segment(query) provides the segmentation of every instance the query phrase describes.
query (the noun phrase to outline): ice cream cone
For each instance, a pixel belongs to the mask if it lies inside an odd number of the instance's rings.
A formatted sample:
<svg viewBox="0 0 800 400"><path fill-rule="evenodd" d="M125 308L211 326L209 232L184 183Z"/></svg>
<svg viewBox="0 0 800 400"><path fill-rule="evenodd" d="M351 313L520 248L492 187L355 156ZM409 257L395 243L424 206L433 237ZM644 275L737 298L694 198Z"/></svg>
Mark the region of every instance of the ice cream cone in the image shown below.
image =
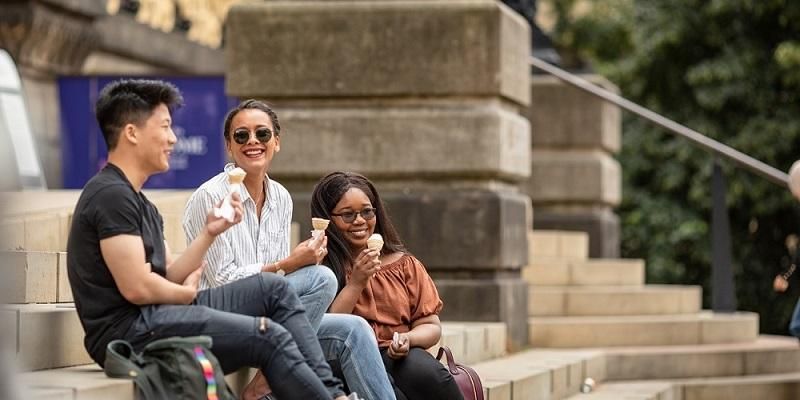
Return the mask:
<svg viewBox="0 0 800 400"><path fill-rule="evenodd" d="M227 172L228 177L230 185L231 184L241 184L246 176L246 172L242 169L238 167L235 168Z"/></svg>
<svg viewBox="0 0 800 400"><path fill-rule="evenodd" d="M367 243L367 245L370 250L376 250L380 252L384 244L384 242L381 235L376 233L377 234L373 234L368 238Z"/></svg>
<svg viewBox="0 0 800 400"><path fill-rule="evenodd" d="M327 227L328 226L330 221L328 219L318 218L312 218L312 225L314 230L324 231Z"/></svg>

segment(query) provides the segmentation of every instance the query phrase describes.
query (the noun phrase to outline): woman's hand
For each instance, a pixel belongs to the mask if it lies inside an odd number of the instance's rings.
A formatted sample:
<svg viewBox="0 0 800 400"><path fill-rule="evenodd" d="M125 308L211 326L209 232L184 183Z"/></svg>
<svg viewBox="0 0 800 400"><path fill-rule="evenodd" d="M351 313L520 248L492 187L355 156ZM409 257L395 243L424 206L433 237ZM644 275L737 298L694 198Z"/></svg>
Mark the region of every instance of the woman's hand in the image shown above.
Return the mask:
<svg viewBox="0 0 800 400"><path fill-rule="evenodd" d="M206 229L211 236L215 237L241 221L243 217L243 208L238 191L231 194L231 205L234 210L234 218L233 222L230 222L224 218L214 216L213 208L209 213L206 220ZM219 208L224 200L224 199L217 203L215 207Z"/></svg>
<svg viewBox="0 0 800 400"><path fill-rule="evenodd" d="M776 276L773 282L773 287L774 291L781 293L786 291L789 285L788 281L782 276L784 275L779 275L777 276Z"/></svg>
<svg viewBox="0 0 800 400"><path fill-rule="evenodd" d="M399 359L403 358L407 356L410 350L410 340L407 333L399 333L395 332L394 338L387 351L388 356L393 359Z"/></svg>
<svg viewBox="0 0 800 400"><path fill-rule="evenodd" d="M321 262L327 254L327 237L324 232L315 238L309 239L298 244L298 245L291 253L285 262L281 262L281 264L288 264L296 266L296 268L290 268L292 271L310 265L320 264Z"/></svg>
<svg viewBox="0 0 800 400"><path fill-rule="evenodd" d="M350 277L350 282L360 286L365 287L369 280L380 268L379 251L376 250L364 249L357 257L354 261Z"/></svg>

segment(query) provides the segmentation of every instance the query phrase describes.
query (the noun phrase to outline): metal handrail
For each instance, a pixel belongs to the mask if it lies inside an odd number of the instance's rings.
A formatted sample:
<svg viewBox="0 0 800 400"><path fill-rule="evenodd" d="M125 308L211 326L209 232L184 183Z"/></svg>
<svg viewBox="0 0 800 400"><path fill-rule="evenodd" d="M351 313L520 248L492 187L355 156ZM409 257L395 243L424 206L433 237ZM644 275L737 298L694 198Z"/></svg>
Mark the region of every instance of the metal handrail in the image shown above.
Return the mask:
<svg viewBox="0 0 800 400"><path fill-rule="evenodd" d="M530 57L530 64L534 67L554 76L563 81L601 98L683 137L709 152L725 158L745 169L757 174L778 185L784 187L788 187L788 175L784 172L777 169L735 149L641 106L619 95L600 87L564 70L535 57Z"/></svg>

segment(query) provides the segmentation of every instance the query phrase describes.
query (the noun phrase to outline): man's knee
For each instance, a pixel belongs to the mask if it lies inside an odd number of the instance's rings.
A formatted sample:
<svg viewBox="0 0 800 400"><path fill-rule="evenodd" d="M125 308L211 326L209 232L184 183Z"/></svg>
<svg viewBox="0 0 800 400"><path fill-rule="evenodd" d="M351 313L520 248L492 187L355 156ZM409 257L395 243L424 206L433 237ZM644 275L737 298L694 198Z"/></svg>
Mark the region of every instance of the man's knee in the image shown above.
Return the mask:
<svg viewBox="0 0 800 400"><path fill-rule="evenodd" d="M259 274L262 287L265 293L277 293L282 295L285 291L289 290L289 283L284 277L274 273L264 272Z"/></svg>
<svg viewBox="0 0 800 400"><path fill-rule="evenodd" d="M793 321L790 323L789 330L790 334L795 337L800 338L800 321Z"/></svg>

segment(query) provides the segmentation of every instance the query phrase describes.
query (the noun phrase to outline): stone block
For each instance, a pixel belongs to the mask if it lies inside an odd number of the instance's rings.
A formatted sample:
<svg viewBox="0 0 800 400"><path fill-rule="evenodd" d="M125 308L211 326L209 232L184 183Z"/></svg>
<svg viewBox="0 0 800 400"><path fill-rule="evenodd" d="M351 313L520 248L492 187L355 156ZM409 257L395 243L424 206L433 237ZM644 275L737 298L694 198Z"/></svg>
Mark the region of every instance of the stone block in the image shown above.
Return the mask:
<svg viewBox="0 0 800 400"><path fill-rule="evenodd" d="M3 261L2 271L3 281L0 285L3 291L1 297L9 303L46 303L55 302L57 298L58 264L58 255L54 252L12 251L2 251L0 255Z"/></svg>
<svg viewBox="0 0 800 400"><path fill-rule="evenodd" d="M63 252L67 250L67 243L71 226L72 218L72 211L62 211L55 214L58 219L58 244L57 248L52 250Z"/></svg>
<svg viewBox="0 0 800 400"><path fill-rule="evenodd" d="M759 318L757 314L746 312L738 312L727 314L703 314L700 325L701 343L737 343L755 340L758 336L759 330Z"/></svg>
<svg viewBox="0 0 800 400"><path fill-rule="evenodd" d="M527 315L527 284L519 278L505 278L497 276L478 279L458 279L442 277L434 278L441 297L445 305L441 314L442 320L459 321L485 321L492 322L497 321L504 322L507 326L509 349L514 350L527 347L527 331L528 327L525 319Z"/></svg>
<svg viewBox="0 0 800 400"><path fill-rule="evenodd" d="M15 354L17 350L18 340L18 310L0 309L0 354Z"/></svg>
<svg viewBox="0 0 800 400"><path fill-rule="evenodd" d="M573 261L570 265L570 284L575 285L640 285L644 284L645 276L644 260L638 259L591 259L583 262Z"/></svg>
<svg viewBox="0 0 800 400"><path fill-rule="evenodd" d="M531 79L531 106L522 112L531 122L532 132L536 132L532 143L534 148L570 148L601 149L611 152L616 152L620 149L621 135L621 113L619 108L591 94L585 92L550 76L533 75ZM618 89L605 78L596 75L582 76L593 83L616 93Z"/></svg>
<svg viewBox="0 0 800 400"><path fill-rule="evenodd" d="M445 346L449 348L453 354L455 359L459 360L463 358L466 352L465 347L466 346L464 328L462 324L446 322L443 325L443 331L438 345L433 346L427 350L435 357L437 354L440 346ZM447 363L443 359L442 362Z"/></svg>
<svg viewBox="0 0 800 400"><path fill-rule="evenodd" d="M483 380L505 382L509 382L511 386L511 399L516 400L539 399L551 399L551 371L542 367L533 367L527 368L517 365L500 361L492 361L485 363L478 364L473 367Z"/></svg>
<svg viewBox="0 0 800 400"><path fill-rule="evenodd" d="M529 312L531 316L591 316L683 314L698 313L701 308L701 288L693 286L669 285L648 285L644 286L600 286L566 287L531 287L529 295Z"/></svg>
<svg viewBox="0 0 800 400"><path fill-rule="evenodd" d="M530 68L527 61L530 51L530 29L521 17L498 2L485 0L471 1L432 1L340 2L303 1L252 3L232 6L227 16L226 26L227 92L236 97L303 97L307 98L413 96L500 96L521 104L529 103ZM265 62L254 53L268 54L270 59L281 62Z"/></svg>
<svg viewBox="0 0 800 400"><path fill-rule="evenodd" d="M134 385L133 380L125 379L113 379L106 377L101 368L95 364L83 366L46 370L27 373L21 375L21 381L27 387L36 389L45 388L56 390L65 389L73 393L74 397L69 399L86 400L114 399L119 400L134 400Z"/></svg>
<svg viewBox="0 0 800 400"><path fill-rule="evenodd" d="M560 258L564 259L581 261L588 259L589 247L589 236L586 232L572 231L562 231L559 236L560 236L559 248L560 252Z"/></svg>
<svg viewBox="0 0 800 400"><path fill-rule="evenodd" d="M57 214L37 214L24 217L25 231L25 240L24 249L30 251L57 251L60 246L59 218ZM50 227L48 230L43 227Z"/></svg>
<svg viewBox="0 0 800 400"><path fill-rule="evenodd" d="M67 268L67 252L58 252L58 267L57 290L57 302L61 303L68 302L66 303L73 302L73 298L71 288L68 277Z"/></svg>
<svg viewBox="0 0 800 400"><path fill-rule="evenodd" d="M513 193L472 190L428 192L410 190L406 192L384 192L378 187L380 193L394 224L407 248L424 263L429 272L444 270L464 272L506 270L518 271L523 265L527 265L527 253L526 228L524 220L526 197ZM294 204L293 220L299 224L301 232L310 232L310 193L292 193Z"/></svg>
<svg viewBox="0 0 800 400"><path fill-rule="evenodd" d="M164 222L164 230L165 240L169 245L171 252L182 253L186 247L186 237L182 228L182 214L174 213L162 213L162 217Z"/></svg>
<svg viewBox="0 0 800 400"><path fill-rule="evenodd" d="M561 285L567 285L571 283L570 274L570 262L562 259L539 259L533 262L527 267L523 269L522 274L523 279L528 283L532 285L542 286Z"/></svg>
<svg viewBox="0 0 800 400"><path fill-rule="evenodd" d="M27 305L19 307L19 348L18 363L23 369L30 370L47 369L86 364L93 362L83 346L84 332L74 307L47 305ZM54 336L53 332L59 333Z"/></svg>
<svg viewBox="0 0 800 400"><path fill-rule="evenodd" d="M0 221L0 250L21 250L25 248L25 227L24 220L20 218L7 218Z"/></svg>
<svg viewBox="0 0 800 400"><path fill-rule="evenodd" d="M567 296L564 289L556 287L552 288L545 286L529 286L528 307L529 316L562 316L566 315Z"/></svg>
<svg viewBox="0 0 800 400"><path fill-rule="evenodd" d="M536 230L528 232L529 263L540 258L560 258L560 233L556 231Z"/></svg>
<svg viewBox="0 0 800 400"><path fill-rule="evenodd" d="M281 136L281 150L269 172L279 181L306 180L310 186L336 166L338 170L362 172L372 180L389 179L496 179L513 182L524 180L530 176L529 126L527 120L490 100L471 103L453 102L445 104L427 104L415 107L371 105L343 108L317 107L283 108L278 111L283 125L289 127ZM341 154L359 154L359 157L342 157ZM322 153L315 149L326 149Z"/></svg>
<svg viewBox="0 0 800 400"><path fill-rule="evenodd" d="M576 245L568 250L574 251L573 255L577 258L614 258L619 257L620 245L620 227L619 218L610 207L602 206L573 206L569 207L547 206L538 206L533 225L535 229L549 230L553 229L575 231L575 233L588 235L586 240L587 244Z"/></svg>
<svg viewBox="0 0 800 400"><path fill-rule="evenodd" d="M481 381L484 388L484 400L512 400L512 386L510 381L485 379L481 376Z"/></svg>
<svg viewBox="0 0 800 400"><path fill-rule="evenodd" d="M594 150L570 150L560 151L549 149L534 149L531 154L531 179L522 184L522 190L530 196L537 213L534 217L534 225L538 216L538 205L598 205L617 206L621 200L621 168L617 160L607 153Z"/></svg>
<svg viewBox="0 0 800 400"><path fill-rule="evenodd" d="M486 340L487 340L485 328L481 326L469 325L464 325L464 331L465 353L463 359L465 364L471 364L486 360L488 357L486 353Z"/></svg>

